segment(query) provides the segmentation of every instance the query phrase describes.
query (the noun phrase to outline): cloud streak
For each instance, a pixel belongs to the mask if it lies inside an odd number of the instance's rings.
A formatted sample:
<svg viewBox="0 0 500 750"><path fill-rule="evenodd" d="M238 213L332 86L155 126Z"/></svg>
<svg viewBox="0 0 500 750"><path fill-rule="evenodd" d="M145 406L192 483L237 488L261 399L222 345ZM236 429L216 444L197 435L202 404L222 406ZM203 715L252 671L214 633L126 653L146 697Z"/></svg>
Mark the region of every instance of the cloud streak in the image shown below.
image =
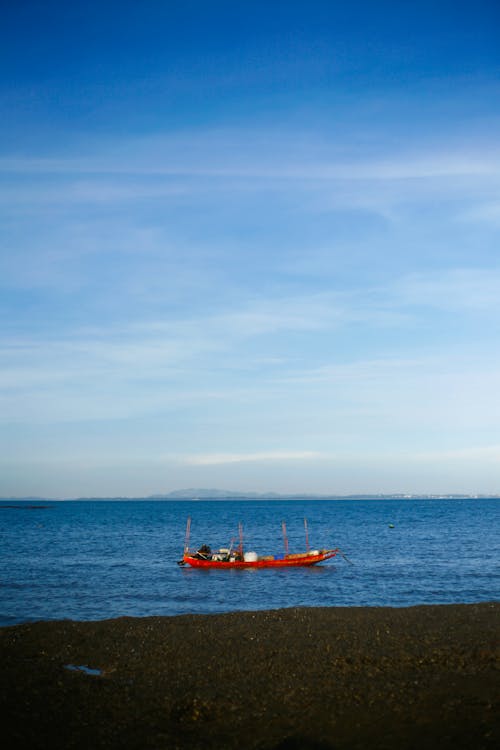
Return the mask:
<svg viewBox="0 0 500 750"><path fill-rule="evenodd" d="M320 453L313 451L262 451L264 452L246 453L207 454L188 456L184 457L183 462L196 466L215 466L231 464L271 462L286 462L307 461L317 459L321 457Z"/></svg>
<svg viewBox="0 0 500 750"><path fill-rule="evenodd" d="M227 179L236 178L269 180L362 182L367 181L383 182L467 177L498 178L500 174L500 150L496 143L482 145L472 149L467 144L450 149L423 144L413 150L375 156L358 152L354 159L344 141L343 154L332 154L333 144L305 131L289 132L286 128L274 137L267 131L197 131L188 136L171 134L149 137L147 141L131 140L110 144L95 142L85 157L26 156L22 157L0 156L0 173L7 175L54 175L79 177L83 175L134 177L138 178L175 177ZM73 188L87 198L94 183L79 180ZM127 193L123 183L112 182L109 191L116 191L118 198ZM162 194L166 189L160 181L156 186ZM242 186L250 187L252 183L244 182Z"/></svg>

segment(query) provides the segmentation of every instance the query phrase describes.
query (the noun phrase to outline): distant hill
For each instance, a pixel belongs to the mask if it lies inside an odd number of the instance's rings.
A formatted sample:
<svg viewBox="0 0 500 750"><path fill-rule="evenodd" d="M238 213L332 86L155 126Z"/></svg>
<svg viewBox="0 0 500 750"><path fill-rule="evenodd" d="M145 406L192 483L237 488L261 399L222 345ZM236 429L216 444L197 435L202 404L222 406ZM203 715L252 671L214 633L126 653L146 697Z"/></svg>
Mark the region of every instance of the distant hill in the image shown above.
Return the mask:
<svg viewBox="0 0 500 750"><path fill-rule="evenodd" d="M172 491L168 493L155 494L143 497L120 496L64 498L64 500L96 501L101 500L171 500L246 499L250 500L297 499L312 499L325 500L329 499L362 500L403 499L411 500L418 499L479 499L483 498L500 499L500 495L468 494L368 494L353 494L349 495L304 493L288 494L269 492L262 493L237 491L212 488L187 488ZM0 503L13 502L55 502L59 498L33 497L0 497Z"/></svg>
<svg viewBox="0 0 500 750"><path fill-rule="evenodd" d="M264 493L246 492L227 490L212 488L188 488L176 490L164 495L153 495L149 497L152 499L211 499L234 498L247 498L251 499L264 498L278 498L284 496L277 493Z"/></svg>

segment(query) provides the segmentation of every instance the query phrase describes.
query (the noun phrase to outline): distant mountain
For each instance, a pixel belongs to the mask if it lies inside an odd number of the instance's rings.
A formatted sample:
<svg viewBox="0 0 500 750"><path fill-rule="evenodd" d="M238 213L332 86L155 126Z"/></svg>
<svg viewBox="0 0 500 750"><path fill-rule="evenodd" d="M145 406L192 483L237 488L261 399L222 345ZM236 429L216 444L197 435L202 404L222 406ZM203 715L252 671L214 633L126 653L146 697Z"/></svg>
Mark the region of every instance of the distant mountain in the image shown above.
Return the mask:
<svg viewBox="0 0 500 750"><path fill-rule="evenodd" d="M364 500L405 499L409 500L422 499L479 499L483 498L500 499L500 495L468 494L381 494L355 494L347 495L303 493L290 494L271 492L260 493L256 492L247 492L209 488L187 488L173 491L169 493L154 494L147 497L139 497L121 496L64 498L67 500L93 501L104 500L175 500L240 499L258 500L277 499L309 499L328 500L341 499ZM0 497L0 503L17 502L55 502L62 498L30 497Z"/></svg>
<svg viewBox="0 0 500 750"><path fill-rule="evenodd" d="M234 498L278 498L284 496L277 493L266 493L246 492L227 490L212 488L188 488L173 491L167 494L153 495L149 497L152 499L211 499Z"/></svg>

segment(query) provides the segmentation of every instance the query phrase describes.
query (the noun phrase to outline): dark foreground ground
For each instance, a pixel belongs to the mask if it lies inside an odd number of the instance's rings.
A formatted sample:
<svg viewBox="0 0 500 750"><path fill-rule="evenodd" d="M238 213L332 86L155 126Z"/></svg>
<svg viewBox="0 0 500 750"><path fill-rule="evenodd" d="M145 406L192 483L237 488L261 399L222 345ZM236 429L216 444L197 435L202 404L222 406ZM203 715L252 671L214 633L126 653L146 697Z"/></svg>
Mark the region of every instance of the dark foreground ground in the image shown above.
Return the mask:
<svg viewBox="0 0 500 750"><path fill-rule="evenodd" d="M350 748L397 750L429 748L477 750L500 747L499 656L500 602L477 605L425 606L403 609L375 608L323 608L202 616L159 617L91 622L43 622L0 629L0 698L3 709L2 747L52 750L91 749L142 750L170 748L205 750L335 750ZM102 671L99 675L69 670L66 665L83 666Z"/></svg>

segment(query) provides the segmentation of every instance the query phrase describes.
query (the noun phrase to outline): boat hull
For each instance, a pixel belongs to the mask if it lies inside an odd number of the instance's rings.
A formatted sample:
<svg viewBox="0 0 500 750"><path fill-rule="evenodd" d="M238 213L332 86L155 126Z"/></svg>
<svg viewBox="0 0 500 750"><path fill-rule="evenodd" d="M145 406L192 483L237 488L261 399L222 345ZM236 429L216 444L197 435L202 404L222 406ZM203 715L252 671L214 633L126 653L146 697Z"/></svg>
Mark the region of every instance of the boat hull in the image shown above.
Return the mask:
<svg viewBox="0 0 500 750"><path fill-rule="evenodd" d="M323 551L316 555L311 555L307 554L281 558L282 559L264 559L252 561L227 561L203 559L187 554L183 556L182 564L187 564L195 568L237 569L258 568L310 567L336 556L339 550L331 550Z"/></svg>

